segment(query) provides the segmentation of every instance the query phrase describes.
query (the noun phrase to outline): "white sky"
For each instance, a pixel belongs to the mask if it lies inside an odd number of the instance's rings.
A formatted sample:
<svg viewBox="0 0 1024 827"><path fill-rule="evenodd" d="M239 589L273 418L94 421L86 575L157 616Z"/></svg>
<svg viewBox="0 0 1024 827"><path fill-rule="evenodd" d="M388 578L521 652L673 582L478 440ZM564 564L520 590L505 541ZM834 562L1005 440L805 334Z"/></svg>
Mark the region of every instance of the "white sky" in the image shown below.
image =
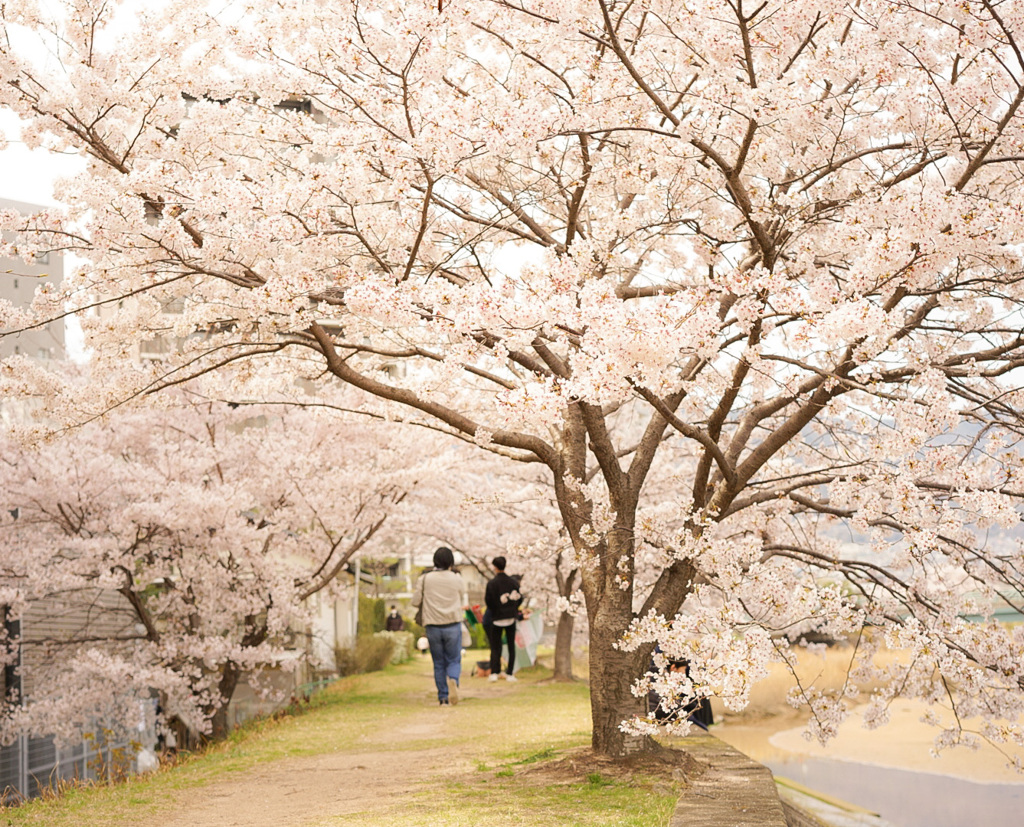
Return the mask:
<svg viewBox="0 0 1024 827"><path fill-rule="evenodd" d="M53 183L57 178L71 174L81 167L81 161L74 156L57 155L41 149L30 151L20 142L20 131L18 119L13 113L0 110L0 133L6 138L7 146L0 150L0 197L48 206L56 203L53 196Z"/></svg>

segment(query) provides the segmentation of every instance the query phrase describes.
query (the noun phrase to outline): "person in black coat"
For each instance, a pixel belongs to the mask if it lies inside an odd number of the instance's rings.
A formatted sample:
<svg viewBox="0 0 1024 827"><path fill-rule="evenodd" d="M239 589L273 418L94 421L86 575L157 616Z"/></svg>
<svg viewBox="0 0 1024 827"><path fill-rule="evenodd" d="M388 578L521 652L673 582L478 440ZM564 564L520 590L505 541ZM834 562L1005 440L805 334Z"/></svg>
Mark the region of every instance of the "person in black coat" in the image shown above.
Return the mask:
<svg viewBox="0 0 1024 827"><path fill-rule="evenodd" d="M499 676L514 681L516 623L522 598L517 581L505 573L506 560L502 555L491 560L496 575L488 583L485 590L485 602L489 615L490 624L487 628L490 650L490 681L497 681ZM506 675L501 674L501 665L502 639L503 633L509 650Z"/></svg>
<svg viewBox="0 0 1024 827"><path fill-rule="evenodd" d="M391 605L389 614L387 615L385 623L385 631L395 632L404 630L405 625L404 620L395 605Z"/></svg>
<svg viewBox="0 0 1024 827"><path fill-rule="evenodd" d="M652 689L648 694L648 705L656 721L663 722L672 722L688 718L690 722L706 731L714 722L711 704L709 699L705 697L694 699L685 704L674 703L668 699L663 699ZM675 659L669 661L668 668L670 672L683 672L687 678L690 674L689 661L685 659ZM658 671L652 659L650 671L653 675Z"/></svg>

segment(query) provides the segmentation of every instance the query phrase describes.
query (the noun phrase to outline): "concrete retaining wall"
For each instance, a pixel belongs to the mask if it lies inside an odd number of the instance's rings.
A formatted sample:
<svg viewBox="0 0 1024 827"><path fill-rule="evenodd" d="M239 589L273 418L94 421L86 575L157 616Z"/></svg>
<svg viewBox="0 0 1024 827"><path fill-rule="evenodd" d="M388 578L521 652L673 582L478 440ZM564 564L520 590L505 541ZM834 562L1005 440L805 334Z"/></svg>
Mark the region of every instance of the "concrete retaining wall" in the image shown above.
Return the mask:
<svg viewBox="0 0 1024 827"><path fill-rule="evenodd" d="M708 770L694 780L681 796L670 822L670 827L787 827L787 819L771 773L767 768L713 736L703 735L687 738L678 746L703 763L709 766Z"/></svg>

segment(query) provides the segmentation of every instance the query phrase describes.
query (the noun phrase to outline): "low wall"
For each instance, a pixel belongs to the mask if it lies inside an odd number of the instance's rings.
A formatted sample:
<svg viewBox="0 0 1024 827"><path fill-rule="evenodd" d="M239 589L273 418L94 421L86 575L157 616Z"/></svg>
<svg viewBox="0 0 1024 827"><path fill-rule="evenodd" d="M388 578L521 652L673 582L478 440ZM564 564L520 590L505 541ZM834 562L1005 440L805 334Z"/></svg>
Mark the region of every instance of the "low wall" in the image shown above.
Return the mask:
<svg viewBox="0 0 1024 827"><path fill-rule="evenodd" d="M687 737L679 747L710 768L694 780L681 796L668 827L787 827L787 819L770 770L727 744L710 735Z"/></svg>

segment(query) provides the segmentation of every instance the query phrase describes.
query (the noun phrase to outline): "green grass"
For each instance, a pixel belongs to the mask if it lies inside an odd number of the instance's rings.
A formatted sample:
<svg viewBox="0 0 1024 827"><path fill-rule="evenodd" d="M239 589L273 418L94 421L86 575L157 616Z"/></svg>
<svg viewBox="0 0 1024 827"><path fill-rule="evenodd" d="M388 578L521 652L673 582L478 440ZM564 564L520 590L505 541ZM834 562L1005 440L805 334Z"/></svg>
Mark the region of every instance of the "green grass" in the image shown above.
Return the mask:
<svg viewBox="0 0 1024 827"><path fill-rule="evenodd" d="M451 785L442 790L424 794L414 807L408 809L396 819L389 817L387 821L405 827L477 827L489 824L520 824L532 827L588 827L593 824L619 827L662 827L669 822L679 791L659 791L649 786L610 781L594 784L588 782L539 786L524 784L518 779L499 775L488 783ZM332 825L364 825L379 824L370 813L347 819L338 819L324 823Z"/></svg>
<svg viewBox="0 0 1024 827"><path fill-rule="evenodd" d="M374 803L373 811L320 816L307 822L318 827L389 824L413 827L455 827L508 822L534 826L613 825L648 827L667 824L680 789L670 778L612 775L583 768L576 774L557 769L565 756L589 745L589 702L586 685L547 683L544 669L525 670L514 690L495 694L480 680L465 678L463 703L451 710L437 709L427 662L419 658L409 664L342 680L315 696L309 706L293 716L251 723L203 754L187 757L176 766L116 786L72 789L60 797L0 811L0 827L78 827L85 824L109 827L165 821L182 803L200 800L219 783L234 781L271 762L334 753L388 753L388 763L399 775L406 762L419 760L413 753L424 750L459 758L448 766L421 768L421 777Z"/></svg>

